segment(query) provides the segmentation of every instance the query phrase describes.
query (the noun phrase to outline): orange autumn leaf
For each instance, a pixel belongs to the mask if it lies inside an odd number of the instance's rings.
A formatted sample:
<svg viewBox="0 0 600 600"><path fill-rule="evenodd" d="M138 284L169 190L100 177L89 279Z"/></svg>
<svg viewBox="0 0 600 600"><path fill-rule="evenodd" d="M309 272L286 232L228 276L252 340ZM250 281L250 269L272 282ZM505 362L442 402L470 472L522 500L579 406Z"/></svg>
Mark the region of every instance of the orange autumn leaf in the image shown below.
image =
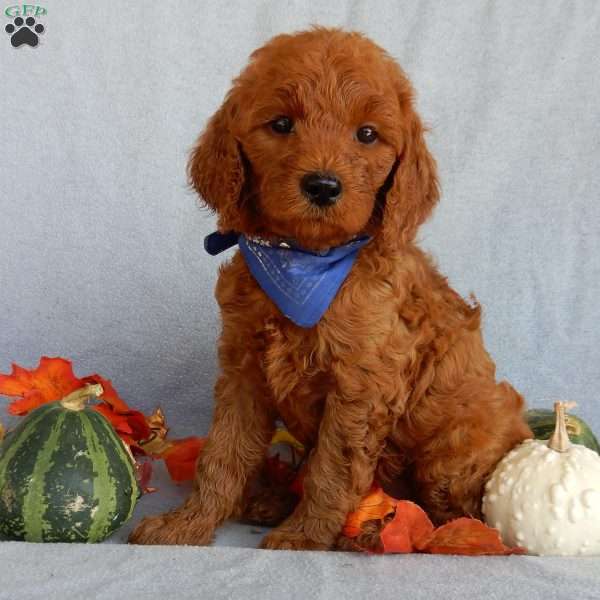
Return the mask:
<svg viewBox="0 0 600 600"><path fill-rule="evenodd" d="M424 510L416 504L410 501L402 500L397 502L394 518L385 525L380 535L384 553L408 553L421 549L431 536L434 527Z"/></svg>
<svg viewBox="0 0 600 600"><path fill-rule="evenodd" d="M38 367L32 370L25 369L15 364L12 365L12 372L8 375L0 374L0 394L17 398L8 405L8 413L15 415L24 415L43 404L61 399L77 389L82 385L80 380L74 375L71 362L59 357L52 358L43 356L40 360Z"/></svg>
<svg viewBox="0 0 600 600"><path fill-rule="evenodd" d="M517 547L510 548L504 545L497 530L489 527L479 520L471 518L462 517L449 522L435 530L432 536L423 547L422 552L441 554L470 555L497 555L520 554L525 553L525 549Z"/></svg>
<svg viewBox="0 0 600 600"><path fill-rule="evenodd" d="M197 459L206 442L206 438L191 437L183 439L171 441L171 445L162 455L171 478L176 482L181 482L193 480L195 473Z"/></svg>
<svg viewBox="0 0 600 600"><path fill-rule="evenodd" d="M385 493L382 488L374 486L369 494L362 499L357 509L348 515L343 530L343 535L350 538L356 538L361 532L361 525L366 521L383 518L394 511L394 507L398 501L392 498Z"/></svg>

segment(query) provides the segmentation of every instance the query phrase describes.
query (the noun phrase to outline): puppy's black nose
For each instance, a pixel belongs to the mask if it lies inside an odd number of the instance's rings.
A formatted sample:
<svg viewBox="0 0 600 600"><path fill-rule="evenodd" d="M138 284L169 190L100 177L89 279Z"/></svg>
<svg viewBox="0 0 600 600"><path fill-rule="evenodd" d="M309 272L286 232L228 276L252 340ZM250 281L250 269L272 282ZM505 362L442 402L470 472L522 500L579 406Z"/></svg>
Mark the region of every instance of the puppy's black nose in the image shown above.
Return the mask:
<svg viewBox="0 0 600 600"><path fill-rule="evenodd" d="M319 206L328 206L333 204L338 200L341 195L342 189L342 185L338 178L331 174L327 173L312 172L304 176L301 181L301 189L304 195L308 198L310 202Z"/></svg>

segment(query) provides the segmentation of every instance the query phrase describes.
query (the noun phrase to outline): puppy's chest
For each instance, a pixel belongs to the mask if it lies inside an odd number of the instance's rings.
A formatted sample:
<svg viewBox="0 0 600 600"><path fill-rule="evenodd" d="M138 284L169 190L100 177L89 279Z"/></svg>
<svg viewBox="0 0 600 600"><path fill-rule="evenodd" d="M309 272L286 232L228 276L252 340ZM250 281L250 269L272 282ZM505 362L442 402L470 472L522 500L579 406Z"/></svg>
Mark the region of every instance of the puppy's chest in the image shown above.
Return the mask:
<svg viewBox="0 0 600 600"><path fill-rule="evenodd" d="M309 442L315 438L327 393L333 387L330 350L314 329L302 329L288 325L284 318L267 322L264 332L264 345L261 362L264 375L274 407L290 430L303 441Z"/></svg>

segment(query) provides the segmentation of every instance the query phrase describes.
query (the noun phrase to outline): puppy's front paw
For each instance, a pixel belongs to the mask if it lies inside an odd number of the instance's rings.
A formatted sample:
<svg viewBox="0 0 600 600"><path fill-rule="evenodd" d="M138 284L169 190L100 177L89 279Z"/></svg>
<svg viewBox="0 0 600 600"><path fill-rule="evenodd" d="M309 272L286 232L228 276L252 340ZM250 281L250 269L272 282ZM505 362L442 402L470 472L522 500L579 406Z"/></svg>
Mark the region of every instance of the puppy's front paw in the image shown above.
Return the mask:
<svg viewBox="0 0 600 600"><path fill-rule="evenodd" d="M265 549L298 550L328 550L331 546L331 544L310 539L303 531L295 531L282 527L275 529L265 536L261 542L260 548Z"/></svg>
<svg viewBox="0 0 600 600"><path fill-rule="evenodd" d="M173 511L153 517L147 517L142 520L129 536L128 542L132 544L155 545L207 545L211 543L214 531L214 526L197 519L183 511Z"/></svg>

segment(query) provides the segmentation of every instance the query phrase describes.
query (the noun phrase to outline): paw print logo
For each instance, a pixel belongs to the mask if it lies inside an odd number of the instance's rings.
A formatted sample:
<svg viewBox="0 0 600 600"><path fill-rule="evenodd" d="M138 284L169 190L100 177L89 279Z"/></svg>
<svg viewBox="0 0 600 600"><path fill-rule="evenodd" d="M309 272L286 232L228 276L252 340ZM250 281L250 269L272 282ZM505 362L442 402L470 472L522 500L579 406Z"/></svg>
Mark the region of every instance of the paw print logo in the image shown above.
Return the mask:
<svg viewBox="0 0 600 600"><path fill-rule="evenodd" d="M6 25L5 30L11 36L10 40L13 47L18 47L24 44L34 47L38 45L39 39L38 34L43 33L45 29L43 25L36 22L34 18L30 16L25 20L20 17L16 17L13 22Z"/></svg>

